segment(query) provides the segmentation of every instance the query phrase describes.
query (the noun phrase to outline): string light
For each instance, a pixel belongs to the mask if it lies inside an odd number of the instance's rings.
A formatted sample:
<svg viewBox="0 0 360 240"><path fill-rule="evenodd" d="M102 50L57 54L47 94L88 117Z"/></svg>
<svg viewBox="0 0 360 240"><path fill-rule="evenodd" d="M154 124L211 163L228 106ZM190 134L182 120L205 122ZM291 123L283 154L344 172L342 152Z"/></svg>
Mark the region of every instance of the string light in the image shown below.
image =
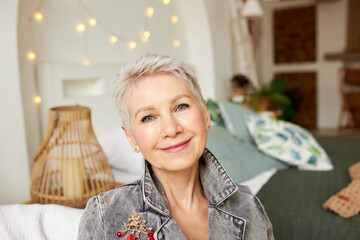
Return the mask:
<svg viewBox="0 0 360 240"><path fill-rule="evenodd" d="M84 32L86 28L84 24L80 23L76 25L76 28L78 32Z"/></svg>
<svg viewBox="0 0 360 240"><path fill-rule="evenodd" d="M148 42L150 36L150 32L148 31L144 31L142 37L142 41L144 42Z"/></svg>
<svg viewBox="0 0 360 240"><path fill-rule="evenodd" d="M34 102L38 104L41 103L41 99L42 100L40 96L35 96L34 98Z"/></svg>
<svg viewBox="0 0 360 240"><path fill-rule="evenodd" d="M87 59L86 58L83 62L84 67L85 66L89 66L90 65L90 61Z"/></svg>
<svg viewBox="0 0 360 240"><path fill-rule="evenodd" d="M149 6L148 8L147 6L146 13L147 17L151 18L152 16L153 18L154 12L154 8Z"/></svg>
<svg viewBox="0 0 360 240"><path fill-rule="evenodd" d="M98 22L96 18L91 12L88 8L87 10L90 15L90 19L88 21L89 26L95 27L98 23ZM39 22L43 20L44 17L42 13L38 11L37 11L33 13L32 19L30 16L29 20L33 19ZM154 15L155 10L152 6L148 6L146 9L146 16L151 19ZM78 23L75 28L80 33L84 32L86 29L86 27L84 23ZM150 35L151 35L149 31L144 31L142 36L141 37L142 41L144 42L148 42L149 40ZM32 51L27 53L27 57L29 60L33 60L37 58L36 53ZM132 41L128 42L128 47L131 51L137 47L137 43L135 41ZM114 44L118 42L118 37L114 35L110 37L110 42ZM171 18L172 23L176 24L179 20L177 16L173 15ZM174 47L179 47L181 44L179 40L174 40L172 44L173 44ZM87 66L90 65L90 61L87 59L83 61L83 65ZM166 5L170 4L171 0L162 0L163 4ZM34 98L35 103L36 101L41 102L41 98L38 96ZM110 32L112 32L108 29L106 29L106 26L101 26L103 27ZM86 10L87 6L83 6Z"/></svg>
<svg viewBox="0 0 360 240"><path fill-rule="evenodd" d="M174 48L175 47L179 47L181 43L180 42L179 40L174 40L173 43Z"/></svg>
<svg viewBox="0 0 360 240"><path fill-rule="evenodd" d="M150 32L148 31L144 31L143 36L147 38L151 37L150 36Z"/></svg>
<svg viewBox="0 0 360 240"><path fill-rule="evenodd" d="M131 49L131 50L136 48L136 42L132 41L130 41L128 45L129 49Z"/></svg>
<svg viewBox="0 0 360 240"><path fill-rule="evenodd" d="M43 14L40 12L35 12L34 14L34 18L35 20L40 22L41 21L43 20Z"/></svg>
<svg viewBox="0 0 360 240"><path fill-rule="evenodd" d="M91 26L95 26L97 24L97 20L95 18L91 18L89 21L89 25Z"/></svg>
<svg viewBox="0 0 360 240"><path fill-rule="evenodd" d="M144 36L142 36L142 40L144 43L148 42L149 38L148 38Z"/></svg>
<svg viewBox="0 0 360 240"><path fill-rule="evenodd" d="M173 22L174 24L178 22L178 17L174 15L174 16L171 17L172 24Z"/></svg>
<svg viewBox="0 0 360 240"><path fill-rule="evenodd" d="M35 52L32 51L27 54L27 58L30 60L34 60L36 57L36 56Z"/></svg>
<svg viewBox="0 0 360 240"><path fill-rule="evenodd" d="M111 36L110 41L111 43L115 44L118 40L119 39L115 36Z"/></svg>

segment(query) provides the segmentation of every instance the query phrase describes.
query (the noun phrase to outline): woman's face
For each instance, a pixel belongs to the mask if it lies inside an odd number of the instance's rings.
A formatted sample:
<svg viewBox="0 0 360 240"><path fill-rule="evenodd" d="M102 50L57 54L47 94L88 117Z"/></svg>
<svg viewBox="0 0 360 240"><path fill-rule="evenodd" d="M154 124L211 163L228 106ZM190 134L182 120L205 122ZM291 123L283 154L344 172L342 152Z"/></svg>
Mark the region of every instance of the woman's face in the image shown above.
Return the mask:
<svg viewBox="0 0 360 240"><path fill-rule="evenodd" d="M199 105L186 83L169 74L164 74L145 78L138 81L134 87L129 97L130 126L130 130L124 129L127 136L133 147L138 146L144 157L149 161L153 168L169 171L181 171L193 167L197 163L203 152L206 144L207 136L207 126L210 126L210 116L204 100L204 111Z"/></svg>

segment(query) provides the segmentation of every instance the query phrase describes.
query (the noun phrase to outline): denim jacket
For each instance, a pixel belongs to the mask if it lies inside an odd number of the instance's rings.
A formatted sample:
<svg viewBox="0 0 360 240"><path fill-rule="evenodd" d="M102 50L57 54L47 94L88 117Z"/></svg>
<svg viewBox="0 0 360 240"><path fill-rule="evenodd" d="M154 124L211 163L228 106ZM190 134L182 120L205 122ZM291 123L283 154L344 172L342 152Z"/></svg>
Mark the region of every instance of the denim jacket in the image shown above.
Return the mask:
<svg viewBox="0 0 360 240"><path fill-rule="evenodd" d="M147 221L146 226L151 227L154 235L154 239L163 240L179 240L186 239L180 228L175 221L170 215L167 200L160 183L152 171L150 164L145 161L145 170L142 179L134 182L100 194L90 199L82 216L79 227L78 239L94 239L98 240L108 239L126 239L126 236L118 238L117 233L127 228L124 225L133 214L140 216ZM204 153L200 161L200 178L207 198L209 202L208 214L209 224L209 239L219 240L220 239L228 240L239 239L255 240L268 239L274 239L272 230L272 226L262 205L258 199L252 195L247 187L235 184L230 178L219 162L209 150L205 149ZM142 235L142 239L149 239L149 237Z"/></svg>

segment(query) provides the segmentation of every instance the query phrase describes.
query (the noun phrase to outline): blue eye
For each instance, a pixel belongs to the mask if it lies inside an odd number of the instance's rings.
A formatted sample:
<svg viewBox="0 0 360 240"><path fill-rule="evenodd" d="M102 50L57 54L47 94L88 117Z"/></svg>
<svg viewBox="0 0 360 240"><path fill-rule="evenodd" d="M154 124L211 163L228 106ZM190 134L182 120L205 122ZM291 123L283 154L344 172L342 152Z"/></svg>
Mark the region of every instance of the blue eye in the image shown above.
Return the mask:
<svg viewBox="0 0 360 240"><path fill-rule="evenodd" d="M180 111L181 111L189 107L189 105L187 104L181 104L177 106L177 110Z"/></svg>
<svg viewBox="0 0 360 240"><path fill-rule="evenodd" d="M141 122L147 122L152 120L153 118L153 117L149 115L150 116L146 116L141 119Z"/></svg>

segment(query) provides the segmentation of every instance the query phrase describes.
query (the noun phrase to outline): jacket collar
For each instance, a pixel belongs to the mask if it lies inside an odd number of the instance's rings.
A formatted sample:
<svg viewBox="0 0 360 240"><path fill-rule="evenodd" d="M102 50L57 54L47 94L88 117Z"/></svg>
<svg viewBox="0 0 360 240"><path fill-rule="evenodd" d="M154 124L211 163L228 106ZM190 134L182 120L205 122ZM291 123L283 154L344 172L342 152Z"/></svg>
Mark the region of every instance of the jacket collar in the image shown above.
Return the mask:
<svg viewBox="0 0 360 240"><path fill-rule="evenodd" d="M213 154L206 148L200 160L200 178L207 198L209 202L210 206L216 206L229 197L238 189L236 185L228 175L223 167ZM145 166L142 181L142 188L144 201L151 207L163 215L168 217L170 214L167 199L160 183L153 172L149 163L145 160Z"/></svg>

